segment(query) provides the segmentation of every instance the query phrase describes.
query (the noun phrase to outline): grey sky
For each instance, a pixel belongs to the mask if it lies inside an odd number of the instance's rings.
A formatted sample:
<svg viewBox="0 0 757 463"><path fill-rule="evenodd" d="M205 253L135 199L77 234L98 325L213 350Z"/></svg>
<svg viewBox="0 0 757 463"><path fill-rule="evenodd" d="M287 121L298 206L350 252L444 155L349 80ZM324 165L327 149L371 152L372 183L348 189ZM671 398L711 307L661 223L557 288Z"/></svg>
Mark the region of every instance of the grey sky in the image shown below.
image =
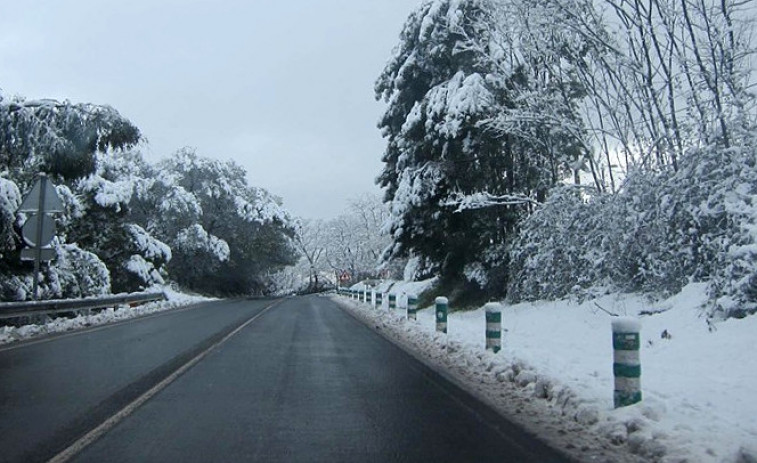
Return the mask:
<svg viewBox="0 0 757 463"><path fill-rule="evenodd" d="M374 101L373 84L390 55L406 17L421 0L272 0L244 1L128 0L14 1L0 0L0 88L8 95L110 104L135 123L150 142L143 151L151 161L164 157L184 146L196 147L199 154L224 160L233 158L248 170L251 183L283 197L285 206L296 215L308 217L333 217L344 210L348 199L362 193L379 191L373 182L380 171L384 144L376 125L384 105Z"/></svg>

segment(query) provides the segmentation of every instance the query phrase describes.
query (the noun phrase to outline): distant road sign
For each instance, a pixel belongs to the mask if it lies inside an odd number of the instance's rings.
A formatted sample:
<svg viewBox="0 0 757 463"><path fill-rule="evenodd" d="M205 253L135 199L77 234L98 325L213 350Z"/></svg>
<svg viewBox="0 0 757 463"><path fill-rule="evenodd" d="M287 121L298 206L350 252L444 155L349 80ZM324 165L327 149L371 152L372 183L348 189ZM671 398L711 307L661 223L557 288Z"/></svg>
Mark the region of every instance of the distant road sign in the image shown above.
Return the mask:
<svg viewBox="0 0 757 463"><path fill-rule="evenodd" d="M31 191L24 199L18 211L21 212L36 212L41 211L49 213L54 212L63 212L64 208L63 204L53 184L48 180L46 176L41 176L34 185Z"/></svg>
<svg viewBox="0 0 757 463"><path fill-rule="evenodd" d="M56 253L54 249L50 248L43 248L39 249L33 248L25 248L21 250L21 257L20 255L22 261L32 261L36 260L38 250L40 252L40 261L48 261L52 260L56 257Z"/></svg>
<svg viewBox="0 0 757 463"><path fill-rule="evenodd" d="M55 225L55 221L52 217L45 214L31 214L27 219L22 229L22 235L27 244L32 247L39 246L44 246L50 243L54 237L56 229ZM41 225L41 232L38 236L39 228ZM39 243L35 242L39 239Z"/></svg>

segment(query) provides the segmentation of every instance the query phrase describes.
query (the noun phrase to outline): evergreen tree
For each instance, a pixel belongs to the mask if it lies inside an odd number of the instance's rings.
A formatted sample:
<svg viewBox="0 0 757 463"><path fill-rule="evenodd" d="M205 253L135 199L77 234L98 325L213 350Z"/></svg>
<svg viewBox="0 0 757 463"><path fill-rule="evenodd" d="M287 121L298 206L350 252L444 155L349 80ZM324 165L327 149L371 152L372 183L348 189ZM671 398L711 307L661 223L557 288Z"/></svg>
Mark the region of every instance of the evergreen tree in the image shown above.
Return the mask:
<svg viewBox="0 0 757 463"><path fill-rule="evenodd" d="M504 291L507 274L506 244L513 237L519 220L528 214L535 202L544 200L548 189L563 178L581 155L581 148L571 133L555 122L573 119L571 100L581 96L571 89L568 75L559 80L549 77L550 70L533 50L523 51L513 30L499 27L500 3L487 0L437 0L426 3L410 16L402 32L400 45L377 82L376 92L389 105L379 125L387 141L383 171L378 180L392 208L388 229L395 241L389 256L413 256L440 272L444 279L455 281L464 277L493 295ZM546 117L535 117L549 110L550 123L545 123Z"/></svg>

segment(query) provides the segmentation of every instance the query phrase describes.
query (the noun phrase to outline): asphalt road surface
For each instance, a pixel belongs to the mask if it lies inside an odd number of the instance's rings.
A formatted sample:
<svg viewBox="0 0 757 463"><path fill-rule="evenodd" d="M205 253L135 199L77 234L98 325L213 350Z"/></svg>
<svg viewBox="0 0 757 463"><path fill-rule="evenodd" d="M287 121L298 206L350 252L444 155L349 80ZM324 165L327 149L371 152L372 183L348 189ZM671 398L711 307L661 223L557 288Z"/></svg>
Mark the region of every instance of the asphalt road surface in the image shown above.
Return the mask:
<svg viewBox="0 0 757 463"><path fill-rule="evenodd" d="M348 315L326 297L311 296L276 300L242 300L215 302L101 328L0 349L0 461L17 462L73 461L78 462L367 462L555 462L568 460L511 424L490 409Z"/></svg>

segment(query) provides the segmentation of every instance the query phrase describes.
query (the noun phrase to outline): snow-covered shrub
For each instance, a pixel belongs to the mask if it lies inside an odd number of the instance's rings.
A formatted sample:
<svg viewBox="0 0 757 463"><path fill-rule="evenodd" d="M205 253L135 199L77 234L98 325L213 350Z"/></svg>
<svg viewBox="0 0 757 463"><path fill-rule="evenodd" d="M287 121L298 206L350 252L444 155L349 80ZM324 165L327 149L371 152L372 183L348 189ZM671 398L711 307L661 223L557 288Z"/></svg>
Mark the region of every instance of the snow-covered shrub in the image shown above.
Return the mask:
<svg viewBox="0 0 757 463"><path fill-rule="evenodd" d="M61 298L78 298L106 294L110 293L110 275L106 266L95 254L81 249L77 245L71 244L56 245L57 261L54 266L57 271L60 292L57 296Z"/></svg>
<svg viewBox="0 0 757 463"><path fill-rule="evenodd" d="M562 187L554 190L549 200L535 213L523 222L519 237L511 249L512 276L509 285L509 298L514 301L564 297L601 286L609 286L618 290L665 294L677 292L689 281L709 281L713 312L729 316L757 310L757 151L748 141L739 148L708 147L692 150L682 161L678 172L631 172L622 190L615 194L586 194L574 187Z"/></svg>
<svg viewBox="0 0 757 463"><path fill-rule="evenodd" d="M15 182L0 176L0 257L5 252L13 249L15 244L15 233L13 227L15 220L15 212L21 204L21 196L18 188Z"/></svg>
<svg viewBox="0 0 757 463"><path fill-rule="evenodd" d="M133 224L125 224L124 229L129 239L127 249L131 254L122 264L127 273L124 277L130 283L127 283L128 289L132 290L136 288L141 289L157 284L164 284L166 275L165 265L171 260L172 254L170 247L152 236L140 226Z"/></svg>
<svg viewBox="0 0 757 463"><path fill-rule="evenodd" d="M0 300L5 301L21 301L30 300L32 296L32 284L31 274L27 275L15 275L4 271L0 276Z"/></svg>
<svg viewBox="0 0 757 463"><path fill-rule="evenodd" d="M708 277L710 284L710 295L714 303L713 307L720 315L739 315L757 310L757 150L754 144L745 144L743 146L725 149L701 149L691 153L691 162L682 168L680 177L685 181L683 191L688 200L685 208L680 208L680 213L690 226L689 233L692 256L703 276ZM755 142L748 138L745 142Z"/></svg>
<svg viewBox="0 0 757 463"><path fill-rule="evenodd" d="M606 208L607 197L599 195L585 197L578 188L562 187L554 190L549 201L522 223L519 235L510 252L511 274L509 282L508 297L513 300L551 299L570 294L577 288L587 288L601 279L599 269L605 265L606 251L601 248L613 244L606 241L598 212Z"/></svg>

